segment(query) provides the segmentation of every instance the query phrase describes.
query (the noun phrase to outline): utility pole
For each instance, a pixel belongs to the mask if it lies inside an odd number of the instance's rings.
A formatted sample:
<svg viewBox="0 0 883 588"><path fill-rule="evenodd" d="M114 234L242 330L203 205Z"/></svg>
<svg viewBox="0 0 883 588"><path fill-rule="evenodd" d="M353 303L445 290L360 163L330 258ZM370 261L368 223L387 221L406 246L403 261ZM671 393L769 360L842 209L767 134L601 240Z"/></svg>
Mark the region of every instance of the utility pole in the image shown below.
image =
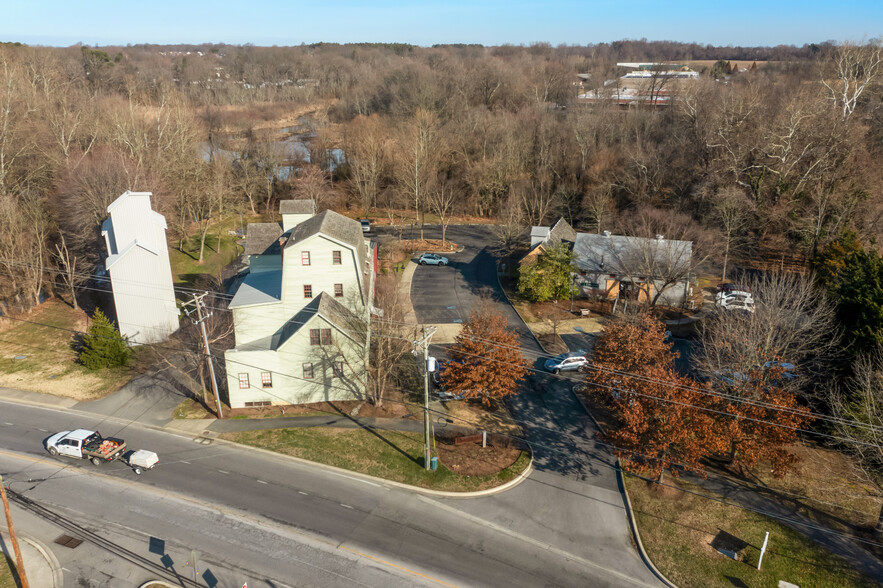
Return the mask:
<svg viewBox="0 0 883 588"><path fill-rule="evenodd" d="M204 316L202 312L204 303L203 300L209 293L205 291L203 295L193 295L193 301L185 303L182 307L192 304L195 306L195 310L190 310L183 308L188 317L195 311L198 320L191 319L194 325L200 325L203 339L208 366L211 376L214 394L217 405L218 417L223 418L222 408L210 350L209 343L205 327L204 321L214 313L209 313Z"/></svg>
<svg viewBox="0 0 883 588"><path fill-rule="evenodd" d="M3 483L2 475L0 475L0 496L2 498L7 524L16 560L16 567L21 583L21 588L29 588L29 584L27 578L19 546L15 533L13 523L6 493Z"/></svg>
<svg viewBox="0 0 883 588"><path fill-rule="evenodd" d="M435 327L424 327L422 339L413 341L415 355L419 344L423 346L424 386L424 466L426 470L430 470L430 431L429 408L429 372L428 359L429 361L428 349L429 341L438 328Z"/></svg>

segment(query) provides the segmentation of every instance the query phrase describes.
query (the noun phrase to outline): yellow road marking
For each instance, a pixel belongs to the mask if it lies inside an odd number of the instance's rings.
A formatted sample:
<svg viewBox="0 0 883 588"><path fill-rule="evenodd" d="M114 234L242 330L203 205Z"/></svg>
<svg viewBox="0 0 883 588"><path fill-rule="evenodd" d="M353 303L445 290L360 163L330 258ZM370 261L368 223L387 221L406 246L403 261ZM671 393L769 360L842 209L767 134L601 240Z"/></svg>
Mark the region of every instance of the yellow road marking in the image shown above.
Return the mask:
<svg viewBox="0 0 883 588"><path fill-rule="evenodd" d="M345 550L356 555L375 561L384 565L392 567L414 575L450 588L457 588L456 585L450 584L439 579L421 573L406 567L398 565L393 563L350 548L340 544L339 549Z"/></svg>

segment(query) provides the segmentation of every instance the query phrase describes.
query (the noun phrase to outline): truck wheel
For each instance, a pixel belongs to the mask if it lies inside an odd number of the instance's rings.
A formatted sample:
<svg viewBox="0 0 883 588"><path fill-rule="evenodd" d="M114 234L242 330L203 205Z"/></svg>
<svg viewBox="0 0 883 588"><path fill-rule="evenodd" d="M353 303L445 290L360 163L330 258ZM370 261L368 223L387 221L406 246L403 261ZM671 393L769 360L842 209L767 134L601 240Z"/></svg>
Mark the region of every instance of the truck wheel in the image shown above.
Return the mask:
<svg viewBox="0 0 883 588"><path fill-rule="evenodd" d="M135 467L133 470L136 475L141 475L143 470L142 469L141 467Z"/></svg>
<svg viewBox="0 0 883 588"><path fill-rule="evenodd" d="M91 461L95 466L97 466L101 465L101 460L97 457L93 457L92 456Z"/></svg>
<svg viewBox="0 0 883 588"><path fill-rule="evenodd" d="M49 454L53 456L57 456L59 452L58 452L57 448L53 447L49 447L48 450Z"/></svg>

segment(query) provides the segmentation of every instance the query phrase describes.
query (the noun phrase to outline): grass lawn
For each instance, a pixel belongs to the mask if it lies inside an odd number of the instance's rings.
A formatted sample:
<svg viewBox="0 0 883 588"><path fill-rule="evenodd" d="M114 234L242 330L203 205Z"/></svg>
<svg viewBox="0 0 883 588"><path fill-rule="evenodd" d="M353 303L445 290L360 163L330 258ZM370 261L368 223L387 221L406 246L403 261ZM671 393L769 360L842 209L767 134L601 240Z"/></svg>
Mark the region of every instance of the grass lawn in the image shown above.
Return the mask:
<svg viewBox="0 0 883 588"><path fill-rule="evenodd" d="M530 459L524 451L514 464L494 475L484 476L462 476L454 473L440 463L436 472L425 471L421 463L423 456L423 438L421 434L408 432L355 430L335 428L298 428L294 429L278 429L222 434L221 438L244 444L267 449L321 463L394 481L430 489L449 491L475 491L494 487L508 482L527 467Z"/></svg>
<svg viewBox="0 0 883 588"><path fill-rule="evenodd" d="M661 496L640 479L626 477L626 483L636 516L641 538L651 560L668 579L682 588L699 587L767 586L774 587L782 580L807 588L828 588L870 586L875 584L854 571L846 561L828 552L800 534L768 518L740 508L726 505L690 494L675 492L670 496ZM747 545L740 552L744 561L736 561L721 554L711 546L715 539L736 548L739 539ZM770 536L761 571L756 570L760 548L767 530ZM698 488L682 479L676 484L692 489Z"/></svg>
<svg viewBox="0 0 883 588"><path fill-rule="evenodd" d="M59 299L51 299L35 308L31 313L20 317L32 322L25 322L8 319L0 319L0 386L70 397L80 400L97 398L116 390L132 377L133 371L127 368L102 370L92 373L76 362L77 355L72 346L75 334L69 330L86 331L88 322L86 314L81 310L75 310Z"/></svg>
<svg viewBox="0 0 883 588"><path fill-rule="evenodd" d="M184 253L177 248L177 243L173 243L170 252L171 266L175 284L190 287L200 287L200 281L205 276L217 279L221 274L223 268L233 262L240 255L240 248L236 243L238 238L227 234L228 230L238 226L239 218L222 223L220 246L218 242L218 230L217 226L212 227L207 235L203 263L198 263L199 251L199 235L193 235L184 241Z"/></svg>
<svg viewBox="0 0 883 588"><path fill-rule="evenodd" d="M17 588L17 584L13 575L14 562L4 553L2 558L0 558L0 588Z"/></svg>

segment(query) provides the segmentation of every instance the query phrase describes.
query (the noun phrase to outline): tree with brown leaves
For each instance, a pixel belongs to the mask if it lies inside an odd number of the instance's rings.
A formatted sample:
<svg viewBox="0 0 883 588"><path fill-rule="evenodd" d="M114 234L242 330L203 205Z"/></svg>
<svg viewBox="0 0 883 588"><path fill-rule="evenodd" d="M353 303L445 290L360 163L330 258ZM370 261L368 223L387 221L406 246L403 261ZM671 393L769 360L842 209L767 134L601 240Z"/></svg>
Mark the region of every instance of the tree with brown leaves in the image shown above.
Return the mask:
<svg viewBox="0 0 883 588"><path fill-rule="evenodd" d="M451 360L443 374L443 384L447 390L460 394L467 398L480 398L485 405L490 404L491 400L515 394L521 381L527 373L528 363L521 354L515 334L507 328L505 318L501 313L494 311L489 301L483 299L472 312L450 350Z"/></svg>
<svg viewBox="0 0 883 588"><path fill-rule="evenodd" d="M647 313L634 316L618 317L606 326L596 345L587 380L594 395L617 416L619 425L603 434L604 440L618 447L614 451L627 470L651 475L661 481L666 470L677 476L683 469L705 475L700 459L725 446L716 430L714 416L703 409L708 399L691 379L679 375L674 371L673 363L677 355L666 340L663 324Z"/></svg>

